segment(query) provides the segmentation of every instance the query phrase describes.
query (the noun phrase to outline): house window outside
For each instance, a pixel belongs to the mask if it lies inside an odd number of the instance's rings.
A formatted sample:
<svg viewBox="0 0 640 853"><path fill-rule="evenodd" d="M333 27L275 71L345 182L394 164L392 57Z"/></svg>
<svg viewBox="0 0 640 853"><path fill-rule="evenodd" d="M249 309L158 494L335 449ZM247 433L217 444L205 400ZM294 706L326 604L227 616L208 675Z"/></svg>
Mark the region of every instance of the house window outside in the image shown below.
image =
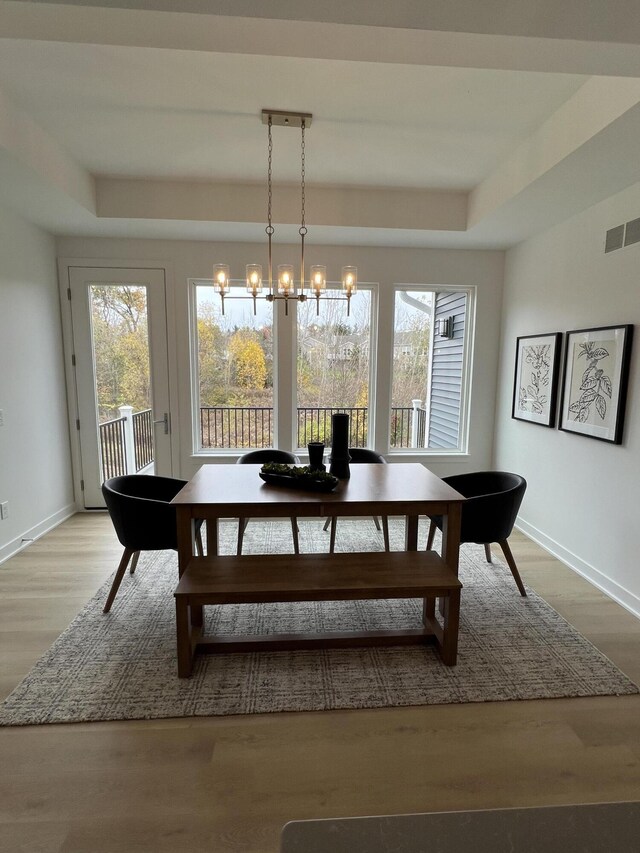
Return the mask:
<svg viewBox="0 0 640 853"><path fill-rule="evenodd" d="M376 343L372 340L373 289L361 286L352 298L348 316L345 301L321 301L319 315L313 298L297 307L297 430L296 440L298 448L305 448L309 441L323 441L328 444L331 437L331 415L336 412L347 412L350 416L350 446L365 447L370 441L369 402L372 364L371 353Z"/></svg>
<svg viewBox="0 0 640 853"><path fill-rule="evenodd" d="M435 450L454 451L463 449L465 434L463 417L467 383L466 344L471 291L458 288L434 288L397 286L395 290L393 357L390 423L390 450ZM451 319L451 337L439 334L439 320Z"/></svg>
<svg viewBox="0 0 640 853"><path fill-rule="evenodd" d="M214 290L212 282L195 282L195 318L195 391L197 422L195 446L200 451L270 447L274 444L273 391L273 307L263 300L258 300L254 316L252 299L226 299L223 316L220 297ZM245 287L233 287L230 296L246 296Z"/></svg>

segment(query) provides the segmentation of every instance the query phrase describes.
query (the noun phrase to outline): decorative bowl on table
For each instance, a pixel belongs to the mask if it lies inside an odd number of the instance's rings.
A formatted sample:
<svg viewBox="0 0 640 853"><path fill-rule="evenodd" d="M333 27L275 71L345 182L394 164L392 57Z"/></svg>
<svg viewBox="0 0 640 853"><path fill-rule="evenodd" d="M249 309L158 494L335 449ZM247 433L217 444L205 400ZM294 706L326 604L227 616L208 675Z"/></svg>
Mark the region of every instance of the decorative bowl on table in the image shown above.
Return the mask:
<svg viewBox="0 0 640 853"><path fill-rule="evenodd" d="M294 466L278 463L265 463L259 473L260 478L265 482L272 485L283 486L295 489L322 492L330 492L334 490L339 482L338 478L328 473L312 469L310 466Z"/></svg>

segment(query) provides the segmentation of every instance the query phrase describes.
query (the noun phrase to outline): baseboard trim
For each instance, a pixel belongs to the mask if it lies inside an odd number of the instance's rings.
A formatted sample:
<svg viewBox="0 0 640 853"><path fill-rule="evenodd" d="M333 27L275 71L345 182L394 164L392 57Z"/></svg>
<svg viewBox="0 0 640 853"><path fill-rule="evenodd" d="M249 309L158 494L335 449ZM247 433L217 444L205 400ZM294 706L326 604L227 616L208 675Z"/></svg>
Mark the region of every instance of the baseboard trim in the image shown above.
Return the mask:
<svg viewBox="0 0 640 853"><path fill-rule="evenodd" d="M65 506L25 532L19 537L12 540L5 545L0 547L0 565L36 540L44 535L77 512L76 504L72 503Z"/></svg>
<svg viewBox="0 0 640 853"><path fill-rule="evenodd" d="M567 549L519 516L516 523L516 528L593 585L630 612L636 617L640 619L640 598L608 577L595 567L583 560L577 555Z"/></svg>

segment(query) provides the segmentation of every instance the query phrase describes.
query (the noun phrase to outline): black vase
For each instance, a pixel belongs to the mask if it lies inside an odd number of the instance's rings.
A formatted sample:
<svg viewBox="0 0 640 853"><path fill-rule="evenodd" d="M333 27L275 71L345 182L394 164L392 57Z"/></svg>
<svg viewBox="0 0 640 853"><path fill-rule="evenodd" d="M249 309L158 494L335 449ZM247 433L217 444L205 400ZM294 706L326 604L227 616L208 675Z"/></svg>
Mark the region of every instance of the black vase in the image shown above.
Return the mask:
<svg viewBox="0 0 640 853"><path fill-rule="evenodd" d="M336 413L332 415L332 442L330 458L330 473L340 479L348 479L350 475L349 463L351 458L349 452L349 415L345 413Z"/></svg>
<svg viewBox="0 0 640 853"><path fill-rule="evenodd" d="M327 467L323 464L323 460L325 445L323 442L316 441L308 442L309 466L313 471L325 471Z"/></svg>

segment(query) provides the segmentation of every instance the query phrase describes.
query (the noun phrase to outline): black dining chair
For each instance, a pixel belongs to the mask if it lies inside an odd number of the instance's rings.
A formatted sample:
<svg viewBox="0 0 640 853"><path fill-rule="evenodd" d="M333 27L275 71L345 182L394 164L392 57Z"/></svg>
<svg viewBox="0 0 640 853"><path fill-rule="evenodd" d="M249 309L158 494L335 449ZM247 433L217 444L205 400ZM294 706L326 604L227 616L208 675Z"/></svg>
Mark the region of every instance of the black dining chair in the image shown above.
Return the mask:
<svg viewBox="0 0 640 853"><path fill-rule="evenodd" d="M173 478L150 475L125 475L109 479L102 484L102 492L118 538L124 550L103 611L109 612L130 562L130 574L134 574L141 551L177 550L176 508L169 503L189 481ZM201 530L202 520L196 523L196 544L199 555L203 553Z"/></svg>
<svg viewBox="0 0 640 853"><path fill-rule="evenodd" d="M356 464L361 463L388 464L383 456L372 450L365 448L355 448L349 448L350 463ZM330 553L334 553L337 527L337 516L332 516L326 519L323 529L325 531L331 526L330 535ZM382 516L381 519L385 551L390 551L388 520L387 516ZM372 517L377 530L381 531L381 526L377 516Z"/></svg>
<svg viewBox="0 0 640 853"><path fill-rule="evenodd" d="M263 464L271 462L283 464L300 464L300 459L294 454L287 451L270 448L266 448L248 452L239 457L236 464ZM239 556L242 552L244 533L250 519L246 518L238 518L238 527L237 553ZM297 519L291 516L291 523L294 551L295 554L299 554L299 544Z"/></svg>
<svg viewBox="0 0 640 853"><path fill-rule="evenodd" d="M526 480L520 475L506 472L488 471L449 476L441 479L468 499L462 504L460 542L483 544L487 561L491 562L490 544L496 542L501 548L521 595L526 597L526 592L507 540L511 534L527 485ZM431 516L426 548L431 551L436 528L442 529L442 516Z"/></svg>

